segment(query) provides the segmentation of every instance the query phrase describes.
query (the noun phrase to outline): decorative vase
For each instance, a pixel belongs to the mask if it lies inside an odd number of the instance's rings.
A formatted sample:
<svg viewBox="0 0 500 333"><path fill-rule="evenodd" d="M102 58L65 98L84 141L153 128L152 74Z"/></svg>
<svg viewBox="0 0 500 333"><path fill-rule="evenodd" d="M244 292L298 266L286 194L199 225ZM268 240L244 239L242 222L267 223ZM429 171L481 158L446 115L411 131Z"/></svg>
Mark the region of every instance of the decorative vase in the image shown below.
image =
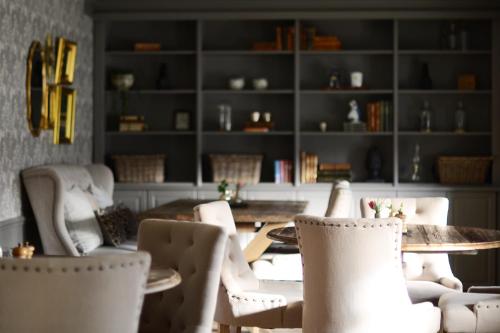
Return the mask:
<svg viewBox="0 0 500 333"><path fill-rule="evenodd" d="M375 212L375 218L381 218L381 216L380 212Z"/></svg>

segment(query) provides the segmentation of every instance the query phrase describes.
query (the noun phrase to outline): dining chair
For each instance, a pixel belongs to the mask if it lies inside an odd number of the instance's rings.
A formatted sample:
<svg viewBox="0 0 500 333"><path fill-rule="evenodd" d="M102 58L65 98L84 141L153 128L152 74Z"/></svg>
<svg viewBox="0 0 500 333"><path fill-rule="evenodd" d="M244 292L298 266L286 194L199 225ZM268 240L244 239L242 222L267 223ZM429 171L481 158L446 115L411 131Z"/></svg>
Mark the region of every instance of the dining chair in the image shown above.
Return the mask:
<svg viewBox="0 0 500 333"><path fill-rule="evenodd" d="M151 254L153 267L167 267L175 269L180 273L182 280L181 284L176 288L159 293L147 295L145 301L141 319L139 333L177 332L204 333L211 333L213 323L222 263L226 246L227 236L223 228L192 222L185 222L154 219L141 221L138 236L138 248Z"/></svg>
<svg viewBox="0 0 500 333"><path fill-rule="evenodd" d="M454 276L450 266L448 254L428 254L404 253L403 258L403 268L407 282L407 286L410 297L414 303L426 301L431 301L436 305L440 296L449 292L461 292L463 288L462 282ZM361 209L362 217L369 218L374 218L374 212L369 206L369 201L377 201L384 204L381 213L381 217L387 217L389 213L388 205L391 205L397 209L401 208L406 216L405 223L416 224L446 225L449 202L447 198L439 197L428 197L424 198L361 198Z"/></svg>
<svg viewBox="0 0 500 333"><path fill-rule="evenodd" d="M303 333L321 332L352 333L380 332L389 333L411 332L416 333L437 333L440 328L440 310L429 303L412 304L406 289L401 262L401 221L395 218L378 220L370 219L339 219L301 215L295 217L295 225L299 247L303 258L304 282Z"/></svg>
<svg viewBox="0 0 500 333"><path fill-rule="evenodd" d="M218 295L215 316L215 321L219 323L221 332L229 332L230 327L236 327L238 331L243 327L276 328L301 328L302 310L302 283L293 281L273 281L257 279L246 260L238 241L236 228L229 204L225 201L218 201L199 205L194 208L195 220L223 227L228 234L228 242L222 268L221 279Z"/></svg>
<svg viewBox="0 0 500 333"><path fill-rule="evenodd" d="M49 333L57 332L68 333L137 333L139 320L150 264L150 255L144 252L136 252L128 254L106 255L95 257L36 257L32 259L16 259L8 258L0 259L0 332L26 332Z"/></svg>
<svg viewBox="0 0 500 333"><path fill-rule="evenodd" d="M343 180L333 184L328 203L327 209L325 213L325 217L340 218L347 218L351 216L351 212L352 208L353 200L352 192L350 188L350 182Z"/></svg>
<svg viewBox="0 0 500 333"><path fill-rule="evenodd" d="M439 301L439 307L441 308L443 316L443 332L448 333L500 333L500 287L493 287L489 288L485 287L476 287L465 293L449 293L442 296ZM473 291L480 291L478 293Z"/></svg>

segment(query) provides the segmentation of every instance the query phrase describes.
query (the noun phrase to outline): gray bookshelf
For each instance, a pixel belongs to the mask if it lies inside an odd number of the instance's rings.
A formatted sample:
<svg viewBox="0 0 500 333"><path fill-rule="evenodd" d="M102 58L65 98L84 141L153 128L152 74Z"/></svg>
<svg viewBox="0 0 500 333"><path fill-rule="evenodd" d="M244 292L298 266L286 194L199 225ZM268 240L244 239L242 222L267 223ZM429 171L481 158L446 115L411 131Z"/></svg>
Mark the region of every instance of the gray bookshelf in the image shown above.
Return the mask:
<svg viewBox="0 0 500 333"><path fill-rule="evenodd" d="M484 14L474 17L467 13L437 14L414 17L388 12L375 15L358 13L342 18L317 13L301 16L288 13L262 16L238 14L228 19L225 13L205 18L200 14L142 16L138 18L100 19L96 25L95 53L96 57L95 112L96 116L94 160L112 165L110 156L114 154L137 154L162 153L167 155L166 183L190 183L198 187L211 182L206 157L209 153L263 153L264 157L261 182L268 183L274 182L273 160L289 159L294 161L295 175L293 185L300 186L300 151L318 154L320 162L351 162L355 176L354 182L363 183L366 179L365 161L367 150L374 145L380 148L384 158L383 176L385 183L394 186L408 182L411 157L416 143L421 146L422 182L436 183L435 159L441 155L497 155L500 147L494 142L498 132L493 106L496 102L494 87L497 46L493 45L495 28L493 19ZM297 31L302 27L314 26L320 35L337 35L342 42L342 51L313 51L300 49L300 36L295 36L294 49L278 51L251 51L252 42L274 40L276 26L292 27ZM356 99L361 107L363 121L367 103L382 100L392 102L391 128L385 132L342 132L342 126L348 111L348 101ZM117 132L116 94L110 83L110 74L116 71L129 71L135 74L135 84L127 94L129 113L144 115L150 131L138 133ZM470 44L467 50L446 50L440 42L440 36L450 20L468 26ZM332 67L345 74L354 70L363 71L366 88L357 90L325 90ZM250 133L241 131L253 110L272 113L275 129L268 133ZM433 108L433 132L425 133L418 131L418 117L423 100L428 100ZM233 132L219 132L217 104L226 103L232 106ZM467 113L467 131L462 134L453 133L453 117L458 100L463 102ZM471 91L456 90L456 76L461 73L474 73L478 80L477 90ZM176 109L189 110L191 115L190 131L174 131L174 115ZM425 62L429 64L434 90L419 89L420 65ZM132 52L133 42L161 42L163 50L155 52ZM165 62L168 69L170 89L158 90L155 86L159 68ZM245 90L237 91L227 89L227 79L234 76L244 76L247 80ZM259 91L251 89L251 78L266 77L271 85L267 90ZM328 122L328 132L320 132L318 125L320 121ZM494 181L500 176L493 172Z"/></svg>

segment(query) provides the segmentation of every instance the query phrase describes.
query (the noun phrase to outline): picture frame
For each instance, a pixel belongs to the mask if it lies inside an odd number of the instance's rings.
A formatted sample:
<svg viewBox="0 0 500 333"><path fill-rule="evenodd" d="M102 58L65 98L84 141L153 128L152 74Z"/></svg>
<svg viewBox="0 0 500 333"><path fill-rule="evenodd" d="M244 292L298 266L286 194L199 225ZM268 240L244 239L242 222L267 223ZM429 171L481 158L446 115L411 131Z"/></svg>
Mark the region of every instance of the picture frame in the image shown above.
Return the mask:
<svg viewBox="0 0 500 333"><path fill-rule="evenodd" d="M185 110L176 110L175 113L175 121L174 126L175 130L181 131L185 131L190 130L191 115L189 111Z"/></svg>
<svg viewBox="0 0 500 333"><path fill-rule="evenodd" d="M55 84L64 84L69 85L73 84L74 79L74 75L76 64L77 49L77 45L75 42L67 40L63 38L58 38L56 43L57 45L56 51L57 53L56 60L55 73L54 78Z"/></svg>
<svg viewBox="0 0 500 333"><path fill-rule="evenodd" d="M53 144L71 144L74 142L75 130L76 106L76 90L70 88L59 86L55 86L53 94L51 96L51 100L53 99L54 103L52 112L55 112L55 118L53 134Z"/></svg>

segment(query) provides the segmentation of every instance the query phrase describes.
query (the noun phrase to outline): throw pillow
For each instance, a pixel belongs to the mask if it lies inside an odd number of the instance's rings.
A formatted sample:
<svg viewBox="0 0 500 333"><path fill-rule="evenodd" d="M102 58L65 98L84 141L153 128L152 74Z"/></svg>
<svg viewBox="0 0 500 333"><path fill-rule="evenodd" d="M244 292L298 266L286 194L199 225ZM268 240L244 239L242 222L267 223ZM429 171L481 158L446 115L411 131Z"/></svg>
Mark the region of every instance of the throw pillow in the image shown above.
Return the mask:
<svg viewBox="0 0 500 333"><path fill-rule="evenodd" d="M98 220L103 234L104 240L104 244L107 245L118 246L122 243L127 239L126 229L126 225L127 221L124 217L122 210L118 207L109 207L97 213L96 211L96 216Z"/></svg>
<svg viewBox="0 0 500 333"><path fill-rule="evenodd" d="M93 184L92 183L89 187L88 191L92 194L96 201L99 208L100 209L104 209L113 205L113 200L111 196L102 188Z"/></svg>
<svg viewBox="0 0 500 333"><path fill-rule="evenodd" d="M86 195L78 186L75 186L65 193L64 200L64 216L69 235L77 250L83 254L87 254L103 244L103 237L98 223L95 217L93 209Z"/></svg>

